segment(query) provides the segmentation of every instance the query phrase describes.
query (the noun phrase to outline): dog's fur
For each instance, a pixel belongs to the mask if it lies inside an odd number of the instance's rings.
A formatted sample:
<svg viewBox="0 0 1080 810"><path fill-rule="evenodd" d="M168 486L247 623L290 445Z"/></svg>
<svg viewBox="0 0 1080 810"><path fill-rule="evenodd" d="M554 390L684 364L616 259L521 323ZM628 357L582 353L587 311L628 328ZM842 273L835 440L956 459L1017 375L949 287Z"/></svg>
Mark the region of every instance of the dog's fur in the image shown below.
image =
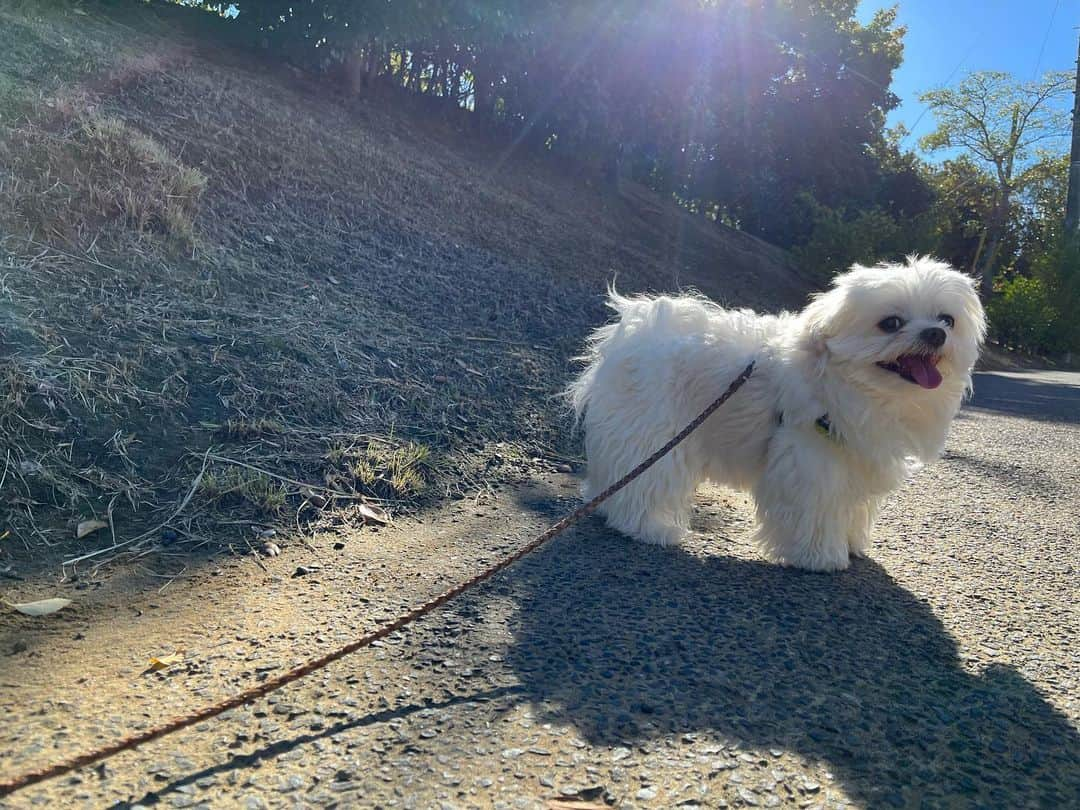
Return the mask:
<svg viewBox="0 0 1080 810"><path fill-rule="evenodd" d="M709 405L752 359L756 364L750 380L682 444L599 508L611 527L648 543L676 544L689 530L692 496L705 479L753 492L757 513L757 539L765 556L778 563L818 571L845 570L851 556L863 556L881 500L915 467L940 455L950 424L971 384L971 372L985 333L985 317L972 279L935 260L911 256L904 265L857 266L835 279L831 289L814 297L802 312L771 315L722 308L700 296L625 298L610 290L610 305L618 314L618 322L596 329L589 342L586 369L567 391L584 428L588 468L584 496L590 498L634 467ZM878 325L891 316L900 316L903 326L891 334ZM934 357L940 383L927 367L926 356ZM945 330L944 344L937 348L926 342L941 339L935 328Z"/></svg>

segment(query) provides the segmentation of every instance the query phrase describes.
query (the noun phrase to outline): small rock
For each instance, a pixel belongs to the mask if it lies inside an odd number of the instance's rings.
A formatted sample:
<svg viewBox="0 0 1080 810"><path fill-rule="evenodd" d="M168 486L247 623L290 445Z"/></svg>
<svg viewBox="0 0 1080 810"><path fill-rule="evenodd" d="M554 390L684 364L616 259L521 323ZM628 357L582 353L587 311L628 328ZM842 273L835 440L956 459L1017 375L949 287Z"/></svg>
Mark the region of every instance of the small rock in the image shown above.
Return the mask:
<svg viewBox="0 0 1080 810"><path fill-rule="evenodd" d="M299 789L304 786L304 778L297 774L295 774L288 777L289 778L278 787L279 792L290 792Z"/></svg>
<svg viewBox="0 0 1080 810"><path fill-rule="evenodd" d="M591 801L601 797L605 792L607 788L603 785L593 785L578 789L575 795L582 801Z"/></svg>
<svg viewBox="0 0 1080 810"><path fill-rule="evenodd" d="M752 791L744 787L740 787L736 792L741 801L748 806L760 806L760 801L757 795Z"/></svg>
<svg viewBox="0 0 1080 810"><path fill-rule="evenodd" d="M658 794L656 788L649 786L639 789L635 795L635 798L639 800L645 801L654 799Z"/></svg>

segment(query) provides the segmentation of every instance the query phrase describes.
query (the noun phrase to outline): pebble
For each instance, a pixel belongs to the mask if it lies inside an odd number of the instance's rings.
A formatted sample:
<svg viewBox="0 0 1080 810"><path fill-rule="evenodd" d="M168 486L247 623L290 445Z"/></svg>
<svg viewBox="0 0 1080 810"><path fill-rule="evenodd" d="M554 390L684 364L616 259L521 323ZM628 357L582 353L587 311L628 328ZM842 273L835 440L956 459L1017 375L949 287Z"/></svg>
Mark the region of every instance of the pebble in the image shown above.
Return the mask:
<svg viewBox="0 0 1080 810"><path fill-rule="evenodd" d="M760 799L754 792L745 787L741 787L736 790L736 793L743 803L750 806L760 806Z"/></svg>
<svg viewBox="0 0 1080 810"><path fill-rule="evenodd" d="M297 774L289 776L277 789L281 792L289 792L300 789L304 786L305 782L304 778Z"/></svg>

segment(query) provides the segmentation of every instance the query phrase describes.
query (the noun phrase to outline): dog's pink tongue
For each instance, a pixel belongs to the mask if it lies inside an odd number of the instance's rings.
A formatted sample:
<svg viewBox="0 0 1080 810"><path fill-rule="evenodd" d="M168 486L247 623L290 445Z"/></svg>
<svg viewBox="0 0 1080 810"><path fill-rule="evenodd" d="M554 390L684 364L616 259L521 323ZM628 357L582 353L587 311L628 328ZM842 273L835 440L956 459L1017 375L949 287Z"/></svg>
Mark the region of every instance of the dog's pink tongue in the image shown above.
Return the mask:
<svg viewBox="0 0 1080 810"><path fill-rule="evenodd" d="M934 389L942 383L942 376L936 367L935 360L927 356L913 355L904 355L898 361L904 371L910 376L922 387L926 389Z"/></svg>

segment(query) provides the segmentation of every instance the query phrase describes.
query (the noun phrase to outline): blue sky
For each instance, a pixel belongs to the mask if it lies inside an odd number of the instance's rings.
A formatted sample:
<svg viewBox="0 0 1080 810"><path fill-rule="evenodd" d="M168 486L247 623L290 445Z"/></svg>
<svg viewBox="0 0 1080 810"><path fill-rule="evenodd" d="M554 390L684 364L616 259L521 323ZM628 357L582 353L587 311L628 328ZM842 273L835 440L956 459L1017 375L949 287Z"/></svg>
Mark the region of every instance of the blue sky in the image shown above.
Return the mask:
<svg viewBox="0 0 1080 810"><path fill-rule="evenodd" d="M906 26L904 62L894 75L892 89L902 100L901 106L890 115L890 125L902 122L915 132L905 145L915 147L918 138L933 130L933 114L924 113L917 96L925 90L956 82L969 72L981 70L998 70L1008 72L1021 79L1028 80L1049 70L1075 70L1080 21L1080 2L1072 0L901 0L897 3L862 0L858 14L860 20L867 21L877 9L899 5L899 23Z"/></svg>

